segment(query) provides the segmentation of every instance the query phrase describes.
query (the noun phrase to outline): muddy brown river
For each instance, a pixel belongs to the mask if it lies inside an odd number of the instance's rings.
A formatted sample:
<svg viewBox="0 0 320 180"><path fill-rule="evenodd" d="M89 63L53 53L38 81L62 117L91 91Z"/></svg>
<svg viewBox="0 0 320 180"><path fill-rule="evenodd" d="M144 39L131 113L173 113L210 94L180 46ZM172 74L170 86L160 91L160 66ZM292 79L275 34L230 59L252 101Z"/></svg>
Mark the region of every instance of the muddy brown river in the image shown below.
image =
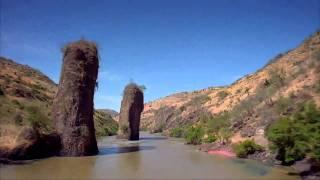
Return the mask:
<svg viewBox="0 0 320 180"><path fill-rule="evenodd" d="M296 176L289 175L288 169L271 167L267 166L255 161L224 157L217 155L209 155L203 152L198 151L194 146L184 145L183 140L179 139L167 138L156 134L141 133L141 140L136 142L132 142L114 139L116 137L106 137L99 140L99 149L100 153L96 156L84 157L55 157L39 160L32 161L22 165L5 165L0 168L0 179L269 179L277 179L281 180L290 179L300 179Z"/></svg>

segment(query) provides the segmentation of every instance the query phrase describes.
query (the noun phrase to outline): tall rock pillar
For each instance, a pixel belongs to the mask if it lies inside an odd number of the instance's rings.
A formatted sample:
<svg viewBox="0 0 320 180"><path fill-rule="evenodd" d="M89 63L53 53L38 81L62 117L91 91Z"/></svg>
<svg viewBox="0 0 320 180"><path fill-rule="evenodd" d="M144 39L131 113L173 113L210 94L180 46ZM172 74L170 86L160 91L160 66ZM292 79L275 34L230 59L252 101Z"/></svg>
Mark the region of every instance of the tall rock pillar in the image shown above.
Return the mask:
<svg viewBox="0 0 320 180"><path fill-rule="evenodd" d="M63 65L58 90L53 103L53 116L56 129L61 139L61 147L60 156L84 156L97 154L98 151L93 118L94 106L93 101L99 65L98 52L95 43L82 40L70 43L63 48Z"/></svg>
<svg viewBox="0 0 320 180"><path fill-rule="evenodd" d="M119 121L119 125L118 138L125 138L129 140L139 140L139 130L141 113L143 110L144 104L143 91L136 84L132 83L130 83L130 84L126 86L123 94L123 98L121 104L120 114Z"/></svg>

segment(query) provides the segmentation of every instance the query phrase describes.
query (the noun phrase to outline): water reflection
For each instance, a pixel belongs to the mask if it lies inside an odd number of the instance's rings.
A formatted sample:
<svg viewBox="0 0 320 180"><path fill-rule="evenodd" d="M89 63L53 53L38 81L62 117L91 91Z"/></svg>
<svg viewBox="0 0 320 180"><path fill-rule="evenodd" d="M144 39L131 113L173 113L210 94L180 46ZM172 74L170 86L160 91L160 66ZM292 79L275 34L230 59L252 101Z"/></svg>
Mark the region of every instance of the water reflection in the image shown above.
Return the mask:
<svg viewBox="0 0 320 180"><path fill-rule="evenodd" d="M109 147L100 147L99 150L99 154L97 155L109 155L113 154L128 153L141 151L148 150L152 150L156 148L153 146L145 146L135 145L133 146L125 146Z"/></svg>
<svg viewBox="0 0 320 180"><path fill-rule="evenodd" d="M141 137L140 140L153 140L151 141L156 140L165 140L169 138L165 137Z"/></svg>
<svg viewBox="0 0 320 180"><path fill-rule="evenodd" d="M253 174L261 176L265 176L266 175L270 172L271 168L263 164L259 163L258 162L244 159L232 159L233 162L239 164L241 164L242 165L238 167L240 167L246 171Z"/></svg>
<svg viewBox="0 0 320 180"><path fill-rule="evenodd" d="M108 137L104 138L99 141L99 153L97 156L79 157L56 157L35 161L29 164L0 167L0 179L49 179L47 178L57 179L150 179L160 178L165 179L254 179L260 178L271 179L281 179L296 178L293 176L289 176L286 171L279 170L272 167L268 167L253 161L245 161L237 159L232 159L219 156L213 156L197 151L195 147L184 145L180 140L168 138L146 133L142 133L141 141L133 142L123 140L119 140L114 137Z"/></svg>
<svg viewBox="0 0 320 180"><path fill-rule="evenodd" d="M134 172L138 173L144 167L141 167L141 163L142 153L135 151L135 153L131 153L130 155L123 156L119 156L118 159L117 163L118 169L126 169L126 171Z"/></svg>
<svg viewBox="0 0 320 180"><path fill-rule="evenodd" d="M51 171L55 172L55 176L59 177L60 178L69 177L70 179L74 178L75 179L89 179L94 173L94 165L97 159L93 156L89 157L75 158L71 157L65 158L61 157L52 159L51 161L47 162L45 166L42 162L38 165L40 166L44 166L49 171L45 173L43 173L45 172L39 173L44 175L47 174L51 174ZM44 177L48 178L48 175ZM36 168L34 169L38 169L40 168Z"/></svg>

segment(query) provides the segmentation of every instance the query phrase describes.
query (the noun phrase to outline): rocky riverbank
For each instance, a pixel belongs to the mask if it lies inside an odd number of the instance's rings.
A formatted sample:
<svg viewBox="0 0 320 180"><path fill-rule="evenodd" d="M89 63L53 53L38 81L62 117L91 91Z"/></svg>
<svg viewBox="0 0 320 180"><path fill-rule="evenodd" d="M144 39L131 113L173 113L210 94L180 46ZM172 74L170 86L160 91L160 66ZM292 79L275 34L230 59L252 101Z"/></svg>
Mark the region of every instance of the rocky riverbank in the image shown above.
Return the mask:
<svg viewBox="0 0 320 180"><path fill-rule="evenodd" d="M306 158L304 159L296 162L292 165L290 167L294 168L295 173L294 174L300 175L302 179L307 180L316 180L320 179L320 164L311 160L312 159ZM236 157L231 155L235 153L231 145L231 144L212 143L210 144L205 144L199 145L198 150L205 152L209 154L226 156L227 157ZM281 161L277 160L275 154L274 154L269 151L265 150L265 151L256 152L252 154L248 155L247 159L250 159L259 161L267 165L274 166L281 166Z"/></svg>
<svg viewBox="0 0 320 180"><path fill-rule="evenodd" d="M0 163L21 164L21 160L26 160L44 158L57 155L60 148L60 140L59 136L55 133L45 134L40 132L36 129L28 127L23 128L16 138L9 144L0 146L0 156L1 158Z"/></svg>

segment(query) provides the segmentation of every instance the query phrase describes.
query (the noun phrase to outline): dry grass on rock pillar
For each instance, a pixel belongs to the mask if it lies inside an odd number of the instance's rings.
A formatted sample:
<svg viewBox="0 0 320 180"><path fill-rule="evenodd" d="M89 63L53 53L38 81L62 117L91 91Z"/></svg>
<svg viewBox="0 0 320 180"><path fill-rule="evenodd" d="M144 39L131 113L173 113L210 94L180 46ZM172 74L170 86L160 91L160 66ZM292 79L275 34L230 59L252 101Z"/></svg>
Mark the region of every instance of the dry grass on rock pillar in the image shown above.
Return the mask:
<svg viewBox="0 0 320 180"><path fill-rule="evenodd" d="M119 123L119 127L118 138L124 138L130 140L139 140L139 130L141 113L143 110L144 104L143 95L143 91L136 84L132 83L130 83L130 84L126 86L123 94L123 98L121 104Z"/></svg>
<svg viewBox="0 0 320 180"><path fill-rule="evenodd" d="M61 139L61 143L62 147L60 153L61 156L83 156L96 154L98 151L95 133L93 118L94 107L93 102L95 88L99 65L98 52L97 47L95 43L82 40L70 43L63 48L63 64L60 81L57 94L54 100L53 107L53 117L55 121L55 125L58 133Z"/></svg>

